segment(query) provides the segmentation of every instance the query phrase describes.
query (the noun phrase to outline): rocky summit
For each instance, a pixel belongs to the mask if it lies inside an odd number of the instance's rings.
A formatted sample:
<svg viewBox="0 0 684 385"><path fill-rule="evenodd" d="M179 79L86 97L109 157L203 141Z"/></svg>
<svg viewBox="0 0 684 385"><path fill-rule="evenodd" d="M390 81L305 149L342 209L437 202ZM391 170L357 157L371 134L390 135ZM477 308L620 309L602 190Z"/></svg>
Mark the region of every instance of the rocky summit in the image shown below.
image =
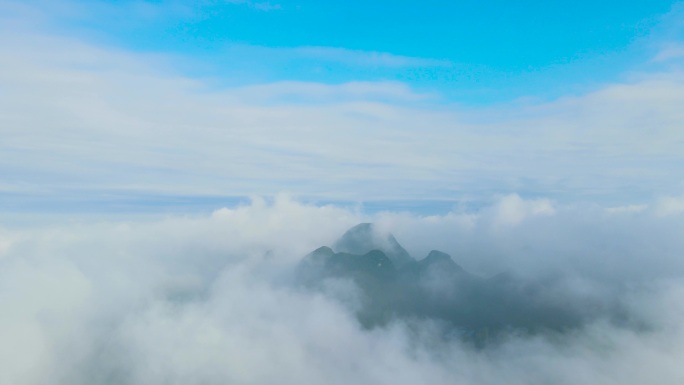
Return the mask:
<svg viewBox="0 0 684 385"><path fill-rule="evenodd" d="M583 298L571 298L560 300L547 294L554 282L526 281L506 272L492 277L483 277L469 273L453 260L449 254L436 250L419 260L412 257L399 243L392 234L380 232L372 223L363 223L350 228L332 247L322 246L304 257L298 267L298 278L304 286L314 290L322 288L329 279L351 280L361 291L361 305L357 312L358 320L367 328L381 326L395 319L414 320L433 320L446 327L450 334L475 341L479 344L495 339L507 332L513 331L525 333L558 332L581 326L583 321L596 315L585 309L599 309L606 304L588 303Z"/></svg>

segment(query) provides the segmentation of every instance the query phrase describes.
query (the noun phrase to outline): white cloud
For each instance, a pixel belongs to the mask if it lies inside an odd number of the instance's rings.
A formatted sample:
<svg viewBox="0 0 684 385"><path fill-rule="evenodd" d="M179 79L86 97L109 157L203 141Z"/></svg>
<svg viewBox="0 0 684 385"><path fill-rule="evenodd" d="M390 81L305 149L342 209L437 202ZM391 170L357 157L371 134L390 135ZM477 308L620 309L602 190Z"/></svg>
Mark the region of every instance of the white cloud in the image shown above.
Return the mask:
<svg viewBox="0 0 684 385"><path fill-rule="evenodd" d="M238 4L242 5L246 5L250 7L260 11L264 11L269 12L267 11L281 10L283 7L279 4L273 4L267 1L262 2L260 1L236 0L227 0L228 3Z"/></svg>
<svg viewBox="0 0 684 385"><path fill-rule="evenodd" d="M211 90L206 82L172 74L169 57L136 54L95 46L74 39L23 30L2 29L0 85L3 189L15 193L50 191L55 197L82 196L97 191L106 196L107 192L194 195L228 195L273 194L287 186L291 193L310 197L347 200L420 199L454 199L454 195L534 190L538 193L562 192L576 197L651 196L676 192L681 154L684 93L681 76L675 73L642 76L629 83L608 85L592 93L542 104L499 106L486 109L427 106L425 96L400 83L355 82L336 85L290 82Z"/></svg>
<svg viewBox="0 0 684 385"><path fill-rule="evenodd" d="M397 82L351 82L335 85L307 82L284 81L273 83L239 87L231 90L230 94L244 102L261 103L268 101L279 103L285 102L289 104L345 102L353 102L366 99L378 99L386 101L403 102L415 102L428 99L433 95L416 93L405 84Z"/></svg>
<svg viewBox="0 0 684 385"><path fill-rule="evenodd" d="M528 217L542 215L552 215L555 211L553 206L549 200L543 199L539 200L525 201L516 194L512 194L504 197L499 201L495 209L495 220L497 224L504 225L513 225L518 224Z"/></svg>
<svg viewBox="0 0 684 385"><path fill-rule="evenodd" d="M642 204L640 205L631 205L621 206L606 208L606 211L610 213L637 213L642 212L648 208L648 205L644 205Z"/></svg>
<svg viewBox="0 0 684 385"><path fill-rule="evenodd" d="M28 26L41 18L23 10L10 27L0 30L0 111L2 194L17 207L17 195L30 202L51 199L58 204L70 199L99 199L111 195L247 196L253 194L276 194L285 188L294 195L332 200L450 200L465 198L486 199L494 193L533 192L557 199L604 200L616 206L638 199L680 193L684 115L684 83L678 71L639 75L621 84L607 84L593 92L543 103L524 103L477 108L439 104L435 96L417 92L405 84L394 82L352 82L334 85L288 81L231 88L215 88L210 79L200 80L178 75L172 70L174 58L115 50ZM431 65L403 58L335 49L308 47L299 53L375 61L383 65Z"/></svg>
<svg viewBox="0 0 684 385"><path fill-rule="evenodd" d="M295 52L304 56L326 61L332 61L346 64L362 66L389 67L451 67L454 65L446 60L402 56L384 52L380 52L357 50L352 50L343 48L329 47L321 47L313 46L311 47L299 47L294 49Z"/></svg>
<svg viewBox="0 0 684 385"><path fill-rule="evenodd" d="M684 57L684 46L677 44L669 44L660 50L654 57L652 61L656 63L669 62Z"/></svg>
<svg viewBox="0 0 684 385"><path fill-rule="evenodd" d="M684 267L681 263L683 216L659 216L655 211L611 213L593 206L555 206L552 213L544 201L505 196L491 206L475 212L428 217L389 213L370 216L332 206L305 205L284 197L270 203L256 198L252 204L218 210L210 216L174 217L156 221L67 224L3 230L3 239L14 239L0 259L0 301L4 310L0 319L0 382L16 384L95 384L118 383L178 384L191 382L218 383L414 383L424 381L439 384L466 383L509 384L550 383L639 384L654 378L663 383L675 383L682 375L684 331L681 315ZM491 271L515 266L537 276L554 266L573 267L578 279L568 282L568 290L583 290L603 295L613 289L635 315L649 323L643 330L622 327L600 320L565 336L516 337L480 352L453 340L444 340L429 322L417 326L399 322L375 330L363 330L344 303L330 297L293 288L287 279L289 270L308 250L332 242L346 227L361 221L377 221L413 252L429 245L449 252L466 267L479 260ZM491 227L491 220L510 202L538 213L509 226ZM644 290L636 283L649 283Z"/></svg>
<svg viewBox="0 0 684 385"><path fill-rule="evenodd" d="M659 215L664 216L680 214L684 213L684 196L676 197L668 196L670 197L661 197L657 202L654 208L655 212Z"/></svg>

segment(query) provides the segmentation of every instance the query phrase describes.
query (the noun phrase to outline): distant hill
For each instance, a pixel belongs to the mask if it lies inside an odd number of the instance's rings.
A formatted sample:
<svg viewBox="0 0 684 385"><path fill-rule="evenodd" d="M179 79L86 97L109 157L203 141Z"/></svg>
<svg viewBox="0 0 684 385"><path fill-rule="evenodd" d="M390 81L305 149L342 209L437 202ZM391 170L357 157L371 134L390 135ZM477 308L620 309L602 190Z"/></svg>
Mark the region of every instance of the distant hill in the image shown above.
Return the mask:
<svg viewBox="0 0 684 385"><path fill-rule="evenodd" d="M479 343L498 338L503 332L534 333L546 331L562 331L580 326L588 318L596 315L603 304L589 302L577 298L567 301L548 294L549 283L525 281L505 272L490 278L473 275L462 268L446 253L434 249L422 260L415 260L398 242L392 234L382 234L371 223L363 223L349 229L331 248L326 246L320 247L304 257L298 267L298 276L302 284L313 289L319 288L328 279L349 279L356 283L362 291L362 307L357 313L360 323L369 328L383 325L394 319L431 319L447 325L448 332Z"/></svg>

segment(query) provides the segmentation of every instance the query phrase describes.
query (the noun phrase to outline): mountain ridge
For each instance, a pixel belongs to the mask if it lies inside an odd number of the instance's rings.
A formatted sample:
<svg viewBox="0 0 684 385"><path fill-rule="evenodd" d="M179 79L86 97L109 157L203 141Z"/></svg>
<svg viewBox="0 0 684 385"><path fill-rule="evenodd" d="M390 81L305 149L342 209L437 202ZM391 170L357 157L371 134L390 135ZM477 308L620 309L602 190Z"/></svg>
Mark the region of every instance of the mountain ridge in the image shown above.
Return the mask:
<svg viewBox="0 0 684 385"><path fill-rule="evenodd" d="M299 280L303 285L312 289L320 289L328 279L349 279L362 290L362 306L355 312L363 327L371 328L385 325L394 319L433 319L446 325L451 332L480 344L512 330L527 333L550 331L558 332L579 327L590 314L546 295L546 286L516 278L513 274L505 272L491 277L482 277L469 273L454 261L450 255L438 250L432 250L421 260L414 259L390 233L382 234L372 223L362 223L347 230L332 247L322 246L305 256L297 267ZM598 304L589 304L595 309Z"/></svg>

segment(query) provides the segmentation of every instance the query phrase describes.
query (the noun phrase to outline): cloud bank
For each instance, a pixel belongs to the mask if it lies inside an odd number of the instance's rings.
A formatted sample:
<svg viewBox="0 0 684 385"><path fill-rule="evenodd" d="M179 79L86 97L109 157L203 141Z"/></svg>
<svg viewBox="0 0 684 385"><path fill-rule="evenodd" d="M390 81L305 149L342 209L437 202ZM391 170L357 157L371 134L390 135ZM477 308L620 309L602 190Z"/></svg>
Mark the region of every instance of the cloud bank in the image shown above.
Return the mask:
<svg viewBox="0 0 684 385"><path fill-rule="evenodd" d="M77 223L26 228L5 228L0 231L0 340L0 382L15 384L147 384L386 383L486 384L577 383L609 384L678 383L684 378L681 362L684 357L684 282L683 243L684 216L671 202L681 198L672 197L635 209L603 208L596 206L563 206L548 200L527 200L511 194L480 210L427 217L389 212L371 215L339 207L307 205L283 197L219 210L204 217L172 217L155 221ZM396 321L382 327L365 330L353 315L356 291L350 282L341 282L328 293L304 290L292 282L292 270L304 255L319 246L332 244L348 227L367 220L392 233L414 255L421 259L431 247L448 251L461 266L485 276L511 270L537 279L560 272L567 278L555 290L597 297L616 296L638 324L625 326L600 318L566 334L529 336L513 334L499 344L481 350L440 334L440 325L430 320Z"/></svg>

